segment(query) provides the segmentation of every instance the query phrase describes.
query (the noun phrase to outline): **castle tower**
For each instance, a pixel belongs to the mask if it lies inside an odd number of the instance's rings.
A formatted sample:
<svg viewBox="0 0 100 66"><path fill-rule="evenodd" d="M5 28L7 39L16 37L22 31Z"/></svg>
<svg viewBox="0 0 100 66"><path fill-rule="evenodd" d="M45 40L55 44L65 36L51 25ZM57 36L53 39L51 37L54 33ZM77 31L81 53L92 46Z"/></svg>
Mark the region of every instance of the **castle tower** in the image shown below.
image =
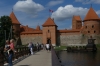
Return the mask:
<svg viewBox="0 0 100 66"><path fill-rule="evenodd" d="M49 17L46 21L42 26L43 26L43 44L50 43L54 46L56 45L56 36L57 26L54 22L54 20Z"/></svg>
<svg viewBox="0 0 100 66"><path fill-rule="evenodd" d="M36 30L41 30L39 24L36 28Z"/></svg>
<svg viewBox="0 0 100 66"><path fill-rule="evenodd" d="M15 15L13 11L12 11L10 15L10 17L12 21L13 26L12 27L14 31L13 30L14 34L15 37L19 37L20 35L20 24Z"/></svg>
<svg viewBox="0 0 100 66"><path fill-rule="evenodd" d="M80 17L81 16L73 16L72 23L72 29L81 29L82 25L82 21Z"/></svg>
<svg viewBox="0 0 100 66"><path fill-rule="evenodd" d="M95 11L94 11L92 7L91 6L83 21L83 25L84 23L83 28L83 33L86 34L99 34L100 32L100 20L98 16Z"/></svg>

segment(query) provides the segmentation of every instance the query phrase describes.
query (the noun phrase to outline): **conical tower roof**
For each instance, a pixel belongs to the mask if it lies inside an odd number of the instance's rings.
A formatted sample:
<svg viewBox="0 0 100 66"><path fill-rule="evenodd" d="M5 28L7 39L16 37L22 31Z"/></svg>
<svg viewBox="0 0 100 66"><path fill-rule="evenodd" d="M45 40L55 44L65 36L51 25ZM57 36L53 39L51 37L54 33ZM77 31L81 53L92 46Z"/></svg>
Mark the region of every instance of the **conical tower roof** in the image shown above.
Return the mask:
<svg viewBox="0 0 100 66"><path fill-rule="evenodd" d="M100 20L98 16L95 11L94 11L92 7L91 6L87 14L86 13L86 18L85 16L84 21L89 20Z"/></svg>
<svg viewBox="0 0 100 66"><path fill-rule="evenodd" d="M20 24L20 23L17 19L13 11L12 11L10 15L11 21L12 19L12 24Z"/></svg>
<svg viewBox="0 0 100 66"><path fill-rule="evenodd" d="M42 26L57 26L54 22L54 20L49 17L46 21Z"/></svg>
<svg viewBox="0 0 100 66"><path fill-rule="evenodd" d="M38 25L36 28L36 30L40 30L40 26Z"/></svg>

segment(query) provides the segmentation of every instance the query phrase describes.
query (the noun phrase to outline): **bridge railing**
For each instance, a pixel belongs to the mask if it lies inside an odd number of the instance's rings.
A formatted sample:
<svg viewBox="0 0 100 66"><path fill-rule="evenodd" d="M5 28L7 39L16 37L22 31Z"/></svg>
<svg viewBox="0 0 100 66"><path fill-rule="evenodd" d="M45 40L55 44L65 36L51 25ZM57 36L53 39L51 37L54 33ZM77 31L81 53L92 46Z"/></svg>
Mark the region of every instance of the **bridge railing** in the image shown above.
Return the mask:
<svg viewBox="0 0 100 66"><path fill-rule="evenodd" d="M14 52L13 60L18 59L20 57L27 55L29 55L29 48L27 47L19 47L15 48L16 50L16 52ZM0 66L4 66L4 63L7 63L7 60L5 55L3 51L3 48L0 48Z"/></svg>
<svg viewBox="0 0 100 66"><path fill-rule="evenodd" d="M52 62L52 66L62 66L59 59L58 58L55 51L53 46L51 46L51 50Z"/></svg>

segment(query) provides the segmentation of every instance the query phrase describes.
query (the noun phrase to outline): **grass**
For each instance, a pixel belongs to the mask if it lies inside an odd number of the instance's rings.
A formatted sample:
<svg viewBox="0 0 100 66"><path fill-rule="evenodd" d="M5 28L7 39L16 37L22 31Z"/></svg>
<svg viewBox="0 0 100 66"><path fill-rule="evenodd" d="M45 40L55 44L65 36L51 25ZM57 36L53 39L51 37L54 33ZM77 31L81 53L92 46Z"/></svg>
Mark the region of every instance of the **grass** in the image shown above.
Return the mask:
<svg viewBox="0 0 100 66"><path fill-rule="evenodd" d="M97 49L100 50L100 44L96 44Z"/></svg>
<svg viewBox="0 0 100 66"><path fill-rule="evenodd" d="M60 51L66 49L68 47L66 46L55 46L55 48L53 48L57 51ZM96 44L97 49L100 50L100 44Z"/></svg>
<svg viewBox="0 0 100 66"><path fill-rule="evenodd" d="M66 49L67 46L56 46L54 49L57 51L63 50Z"/></svg>

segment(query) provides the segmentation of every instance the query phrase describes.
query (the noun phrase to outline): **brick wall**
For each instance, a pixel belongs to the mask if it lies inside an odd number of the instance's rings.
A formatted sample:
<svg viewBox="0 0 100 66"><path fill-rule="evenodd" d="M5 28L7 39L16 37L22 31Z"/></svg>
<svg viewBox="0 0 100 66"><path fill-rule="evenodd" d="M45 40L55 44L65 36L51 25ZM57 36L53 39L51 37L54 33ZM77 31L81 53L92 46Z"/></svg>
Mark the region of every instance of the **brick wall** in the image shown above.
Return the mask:
<svg viewBox="0 0 100 66"><path fill-rule="evenodd" d="M27 36L21 36L21 40L23 45L29 43L29 42L33 42L35 45L37 42L41 44L42 42L42 36L40 35L36 36L32 36L31 35Z"/></svg>

